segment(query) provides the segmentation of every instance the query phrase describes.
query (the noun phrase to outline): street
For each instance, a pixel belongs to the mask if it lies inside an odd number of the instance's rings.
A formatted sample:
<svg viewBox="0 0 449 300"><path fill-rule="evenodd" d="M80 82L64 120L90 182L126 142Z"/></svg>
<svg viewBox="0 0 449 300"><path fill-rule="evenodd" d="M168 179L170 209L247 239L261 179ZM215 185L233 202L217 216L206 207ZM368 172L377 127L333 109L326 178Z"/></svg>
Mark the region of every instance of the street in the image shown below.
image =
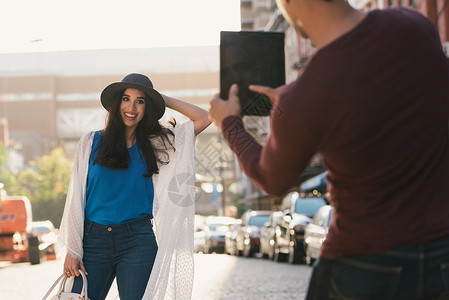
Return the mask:
<svg viewBox="0 0 449 300"><path fill-rule="evenodd" d="M291 265L284 263L278 263L258 258L250 258L238 257L221 254L195 254L195 276L192 300L238 300L255 299L259 300L268 299L276 300L281 299L303 299L306 291L311 272L311 268L306 265ZM12 264L0 263L0 300L34 300L42 298L61 272L63 260L46 261L39 265L31 265L27 263ZM115 282L106 300L119 300Z"/></svg>

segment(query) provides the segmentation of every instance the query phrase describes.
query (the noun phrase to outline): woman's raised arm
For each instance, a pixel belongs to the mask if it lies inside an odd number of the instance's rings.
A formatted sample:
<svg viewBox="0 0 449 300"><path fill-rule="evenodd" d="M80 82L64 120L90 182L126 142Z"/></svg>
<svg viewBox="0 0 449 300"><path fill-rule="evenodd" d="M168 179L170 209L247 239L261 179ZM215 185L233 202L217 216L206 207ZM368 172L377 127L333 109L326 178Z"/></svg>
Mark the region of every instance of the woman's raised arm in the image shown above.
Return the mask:
<svg viewBox="0 0 449 300"><path fill-rule="evenodd" d="M195 135L197 135L210 125L211 121L208 118L208 112L205 110L197 106L175 98L162 94L161 94L165 101L167 107L172 109L184 115L190 119L194 122L194 127Z"/></svg>

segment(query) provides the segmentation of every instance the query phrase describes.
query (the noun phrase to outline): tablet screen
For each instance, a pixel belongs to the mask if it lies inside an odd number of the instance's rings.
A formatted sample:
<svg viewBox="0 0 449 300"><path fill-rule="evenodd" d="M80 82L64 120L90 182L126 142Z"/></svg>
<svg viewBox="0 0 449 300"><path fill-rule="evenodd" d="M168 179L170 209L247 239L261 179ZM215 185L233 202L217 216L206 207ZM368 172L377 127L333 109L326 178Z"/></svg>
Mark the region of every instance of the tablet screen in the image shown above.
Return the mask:
<svg viewBox="0 0 449 300"><path fill-rule="evenodd" d="M243 115L256 115L265 116L270 114L271 103L267 96L250 91L248 87L251 84L268 86L274 88L285 84L285 75L284 32L252 31L240 31L236 32L226 31L221 31L220 36L220 95L222 99L228 99L229 88L233 83L237 83L239 87L239 96Z"/></svg>

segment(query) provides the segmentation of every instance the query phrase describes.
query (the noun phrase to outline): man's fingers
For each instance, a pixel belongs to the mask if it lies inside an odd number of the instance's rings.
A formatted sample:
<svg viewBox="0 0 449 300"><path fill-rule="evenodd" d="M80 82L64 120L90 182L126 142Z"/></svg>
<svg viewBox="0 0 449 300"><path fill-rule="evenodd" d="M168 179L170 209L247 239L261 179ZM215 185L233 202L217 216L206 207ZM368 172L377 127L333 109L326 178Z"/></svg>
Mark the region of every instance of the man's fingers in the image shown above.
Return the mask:
<svg viewBox="0 0 449 300"><path fill-rule="evenodd" d="M270 99L271 103L275 103L278 99L279 97L279 93L282 89L285 86L282 86L276 89L271 88L271 87L256 85L250 85L249 88L251 91L263 94L267 96Z"/></svg>
<svg viewBox="0 0 449 300"><path fill-rule="evenodd" d="M238 90L239 92L238 85L236 84L232 84L230 88L229 93L228 99L233 101L238 100Z"/></svg>
<svg viewBox="0 0 449 300"><path fill-rule="evenodd" d="M254 85L250 85L249 88L251 90L258 93L264 94L271 98L271 97L274 93L274 90L271 88L266 86Z"/></svg>

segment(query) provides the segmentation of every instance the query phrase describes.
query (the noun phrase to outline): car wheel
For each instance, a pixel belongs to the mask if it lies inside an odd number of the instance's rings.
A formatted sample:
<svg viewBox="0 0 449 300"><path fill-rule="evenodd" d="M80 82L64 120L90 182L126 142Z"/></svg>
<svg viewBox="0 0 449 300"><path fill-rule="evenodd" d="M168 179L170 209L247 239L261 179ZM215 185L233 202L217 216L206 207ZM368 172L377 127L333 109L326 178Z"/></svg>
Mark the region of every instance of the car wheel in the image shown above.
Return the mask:
<svg viewBox="0 0 449 300"><path fill-rule="evenodd" d="M28 238L28 246L29 244L28 250L29 260L32 265L40 264L42 259L43 254L39 248L40 243L39 238L35 236L32 236Z"/></svg>
<svg viewBox="0 0 449 300"><path fill-rule="evenodd" d="M298 247L294 236L290 236L289 249L288 258L288 262L291 264L298 264L302 262L303 260L303 252Z"/></svg>

